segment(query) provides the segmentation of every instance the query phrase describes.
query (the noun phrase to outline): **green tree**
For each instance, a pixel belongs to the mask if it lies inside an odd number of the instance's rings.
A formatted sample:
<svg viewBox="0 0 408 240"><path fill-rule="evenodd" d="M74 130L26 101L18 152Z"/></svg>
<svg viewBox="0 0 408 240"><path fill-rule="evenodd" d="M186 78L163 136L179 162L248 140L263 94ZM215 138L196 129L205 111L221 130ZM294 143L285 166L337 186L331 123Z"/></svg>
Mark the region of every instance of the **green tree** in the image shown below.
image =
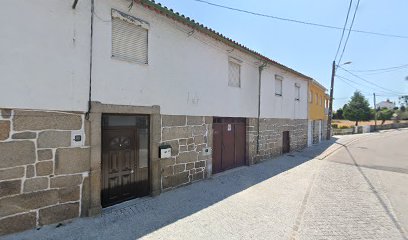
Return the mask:
<svg viewBox="0 0 408 240"><path fill-rule="evenodd" d="M337 119L344 119L343 113L343 109L341 108L336 111L337 117Z"/></svg>
<svg viewBox="0 0 408 240"><path fill-rule="evenodd" d="M404 95L406 96L401 96L399 97L400 105L407 106L408 106L408 95Z"/></svg>
<svg viewBox="0 0 408 240"><path fill-rule="evenodd" d="M394 111L385 108L383 109L377 113L377 118L378 120L382 120L381 126L382 125L383 125L386 120L390 120L392 118Z"/></svg>
<svg viewBox="0 0 408 240"><path fill-rule="evenodd" d="M344 118L351 121L355 121L355 125L358 126L358 122L361 121L366 121L370 119L370 108L368 100L363 96L361 92L357 91L356 91L347 105L343 110L344 112Z"/></svg>

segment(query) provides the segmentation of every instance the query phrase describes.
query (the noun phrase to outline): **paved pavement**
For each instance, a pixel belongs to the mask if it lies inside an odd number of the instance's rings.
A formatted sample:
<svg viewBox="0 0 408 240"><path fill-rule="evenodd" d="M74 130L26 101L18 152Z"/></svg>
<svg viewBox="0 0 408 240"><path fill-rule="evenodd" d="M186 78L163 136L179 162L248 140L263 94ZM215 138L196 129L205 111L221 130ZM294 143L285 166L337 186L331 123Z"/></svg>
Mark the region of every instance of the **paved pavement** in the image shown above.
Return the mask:
<svg viewBox="0 0 408 240"><path fill-rule="evenodd" d="M223 173L206 180L162 194L158 197L137 199L106 209L101 217L76 219L70 223L58 227L54 225L4 237L4 239L203 239L388 239L407 239L408 220L403 218L407 216L408 175L405 171L408 158L404 147L408 141L408 130L340 137L336 143L328 141L300 152L290 154L249 167L244 167ZM367 161L385 150L392 152L372 161Z"/></svg>

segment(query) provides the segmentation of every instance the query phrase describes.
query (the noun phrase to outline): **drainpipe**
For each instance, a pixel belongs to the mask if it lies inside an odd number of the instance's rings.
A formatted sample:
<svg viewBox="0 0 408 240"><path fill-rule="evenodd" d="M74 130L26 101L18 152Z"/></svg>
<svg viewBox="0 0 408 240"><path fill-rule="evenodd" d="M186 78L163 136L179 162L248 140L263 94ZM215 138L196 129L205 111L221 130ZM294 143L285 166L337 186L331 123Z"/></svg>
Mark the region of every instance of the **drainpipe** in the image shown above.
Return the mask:
<svg viewBox="0 0 408 240"><path fill-rule="evenodd" d="M259 67L259 74L258 91L258 108L257 125L257 140L256 151L258 155L259 153L259 149L260 131L260 119L261 101L261 79L263 69L266 67L267 63L265 62L260 66Z"/></svg>
<svg viewBox="0 0 408 240"><path fill-rule="evenodd" d="M91 0L91 15L90 38L90 65L89 82L88 101L88 109L85 115L85 119L88 120L89 120L89 116L91 111L91 106L92 88L92 82L93 56L93 33L94 15L94 0Z"/></svg>

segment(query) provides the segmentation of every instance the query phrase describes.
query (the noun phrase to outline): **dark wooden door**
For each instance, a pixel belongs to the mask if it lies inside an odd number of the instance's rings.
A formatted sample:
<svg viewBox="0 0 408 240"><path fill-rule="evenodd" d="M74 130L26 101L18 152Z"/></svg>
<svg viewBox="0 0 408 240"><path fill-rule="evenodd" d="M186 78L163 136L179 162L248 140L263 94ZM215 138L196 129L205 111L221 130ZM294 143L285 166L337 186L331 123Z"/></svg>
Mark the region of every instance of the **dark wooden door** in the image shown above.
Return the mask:
<svg viewBox="0 0 408 240"><path fill-rule="evenodd" d="M290 138L289 131L285 131L283 132L282 153L289 153L290 151Z"/></svg>
<svg viewBox="0 0 408 240"><path fill-rule="evenodd" d="M226 123L228 124L223 124L222 146L222 171L233 168L235 164L235 130L233 124L230 124Z"/></svg>
<svg viewBox="0 0 408 240"><path fill-rule="evenodd" d="M148 152L148 134L147 129L139 129L135 126L117 126L113 127L104 127L102 133L102 206L104 207L137 197L145 196L149 194L149 189Z"/></svg>
<svg viewBox="0 0 408 240"><path fill-rule="evenodd" d="M246 130L245 119L235 118L214 118L213 131L213 173L221 172L236 167L245 165L246 143Z"/></svg>

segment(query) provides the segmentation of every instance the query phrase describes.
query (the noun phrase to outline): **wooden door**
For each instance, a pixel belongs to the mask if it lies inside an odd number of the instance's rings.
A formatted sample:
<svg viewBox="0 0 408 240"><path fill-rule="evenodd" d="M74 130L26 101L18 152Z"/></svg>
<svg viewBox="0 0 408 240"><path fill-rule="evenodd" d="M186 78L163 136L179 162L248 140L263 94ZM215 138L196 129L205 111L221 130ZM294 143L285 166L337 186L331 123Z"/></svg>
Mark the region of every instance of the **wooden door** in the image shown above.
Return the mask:
<svg viewBox="0 0 408 240"><path fill-rule="evenodd" d="M214 118L213 129L213 173L221 172L236 167L245 165L246 145L246 128L245 119L235 118Z"/></svg>
<svg viewBox="0 0 408 240"><path fill-rule="evenodd" d="M148 131L144 128L138 129L137 126L105 126L102 130L102 206L104 207L137 197L147 196L149 193L148 148Z"/></svg>
<svg viewBox="0 0 408 240"><path fill-rule="evenodd" d="M235 164L235 130L232 123L226 123L224 124L223 125L222 146L222 170L225 171L225 170L233 168Z"/></svg>
<svg viewBox="0 0 408 240"><path fill-rule="evenodd" d="M212 172L213 174L218 173L222 171L222 143L223 129L223 125L221 124L213 124L213 153Z"/></svg>
<svg viewBox="0 0 408 240"><path fill-rule="evenodd" d="M235 165L238 166L243 166L245 165L246 151L246 124L241 122L242 123L236 123L234 127L235 127Z"/></svg>
<svg viewBox="0 0 408 240"><path fill-rule="evenodd" d="M289 131L285 131L283 132L282 153L289 153L290 151L290 138Z"/></svg>

